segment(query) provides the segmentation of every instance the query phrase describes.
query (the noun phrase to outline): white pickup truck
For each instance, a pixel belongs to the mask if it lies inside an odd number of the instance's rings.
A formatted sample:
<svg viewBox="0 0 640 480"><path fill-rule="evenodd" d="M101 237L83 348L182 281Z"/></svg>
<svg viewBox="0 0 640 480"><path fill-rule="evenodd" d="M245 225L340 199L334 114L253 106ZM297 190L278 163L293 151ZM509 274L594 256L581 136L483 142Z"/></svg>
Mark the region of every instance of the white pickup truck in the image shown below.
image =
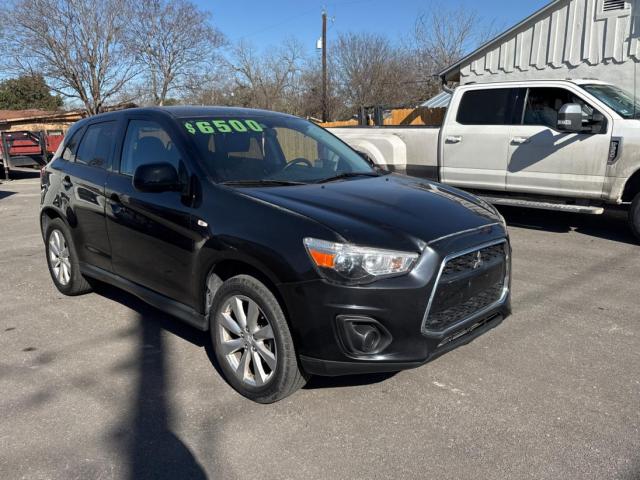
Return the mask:
<svg viewBox="0 0 640 480"><path fill-rule="evenodd" d="M378 164L390 170L431 179L471 191L496 204L596 214L601 214L609 205L629 209L629 223L635 235L640 239L640 105L635 102L634 96L613 85L595 80L534 81L463 85L454 90L442 127L347 127L329 129L336 135Z"/></svg>

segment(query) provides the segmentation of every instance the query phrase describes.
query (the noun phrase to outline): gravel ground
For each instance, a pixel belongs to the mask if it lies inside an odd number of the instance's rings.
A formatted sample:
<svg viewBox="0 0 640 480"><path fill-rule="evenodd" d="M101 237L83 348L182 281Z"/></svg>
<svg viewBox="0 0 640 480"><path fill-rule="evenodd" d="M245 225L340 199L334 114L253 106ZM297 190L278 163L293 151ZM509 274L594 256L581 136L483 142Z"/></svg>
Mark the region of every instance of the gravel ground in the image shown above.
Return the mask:
<svg viewBox="0 0 640 480"><path fill-rule="evenodd" d="M39 190L37 177L23 172L20 179L0 185L0 273L0 479L220 478L311 479L343 478L536 479L640 479L640 306L639 296L640 252L619 216L590 217L528 210L503 210L510 225L514 255L513 315L496 329L418 369L394 374L312 380L306 388L278 404L262 406L241 398L222 379L211 364L206 335L189 328L127 294L105 286L83 297L69 298L57 293L48 275L37 218Z"/></svg>

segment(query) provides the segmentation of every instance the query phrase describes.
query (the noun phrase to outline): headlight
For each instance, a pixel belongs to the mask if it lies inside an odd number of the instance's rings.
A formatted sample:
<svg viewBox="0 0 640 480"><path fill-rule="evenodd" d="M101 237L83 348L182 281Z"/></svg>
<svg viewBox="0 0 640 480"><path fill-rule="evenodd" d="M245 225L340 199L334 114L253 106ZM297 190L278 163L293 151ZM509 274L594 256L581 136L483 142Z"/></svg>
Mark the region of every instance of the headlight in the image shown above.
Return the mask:
<svg viewBox="0 0 640 480"><path fill-rule="evenodd" d="M310 238L304 238L304 244L314 265L319 273L327 279L343 283L358 284L370 282L383 277L402 275L410 271L417 261L419 254L411 252L403 252L365 247Z"/></svg>

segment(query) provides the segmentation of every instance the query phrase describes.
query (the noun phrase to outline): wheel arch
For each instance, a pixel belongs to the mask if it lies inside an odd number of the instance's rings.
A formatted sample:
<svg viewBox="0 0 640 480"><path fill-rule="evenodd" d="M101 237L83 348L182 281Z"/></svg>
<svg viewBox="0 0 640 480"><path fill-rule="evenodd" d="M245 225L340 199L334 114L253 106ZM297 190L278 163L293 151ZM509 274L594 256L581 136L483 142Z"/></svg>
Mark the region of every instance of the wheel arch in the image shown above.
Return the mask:
<svg viewBox="0 0 640 480"><path fill-rule="evenodd" d="M40 214L40 226L43 239L46 232L46 229L49 221L57 218L61 219L70 230L72 229L69 223L63 214L58 210L52 207L48 206L41 209Z"/></svg>
<svg viewBox="0 0 640 480"><path fill-rule="evenodd" d="M640 193L640 169L639 169L633 173L626 182L623 191L621 198L623 202L632 202L635 197Z"/></svg>
<svg viewBox="0 0 640 480"><path fill-rule="evenodd" d="M202 284L200 304L203 312L206 312L206 291L208 279L211 275L215 275L221 280L216 287L216 291L224 281L238 275L248 275L254 277L265 285L272 293L280 305L288 322L289 318L286 304L278 286L280 282L277 276L263 265L248 258L233 257L231 258L222 258L210 264L204 276Z"/></svg>

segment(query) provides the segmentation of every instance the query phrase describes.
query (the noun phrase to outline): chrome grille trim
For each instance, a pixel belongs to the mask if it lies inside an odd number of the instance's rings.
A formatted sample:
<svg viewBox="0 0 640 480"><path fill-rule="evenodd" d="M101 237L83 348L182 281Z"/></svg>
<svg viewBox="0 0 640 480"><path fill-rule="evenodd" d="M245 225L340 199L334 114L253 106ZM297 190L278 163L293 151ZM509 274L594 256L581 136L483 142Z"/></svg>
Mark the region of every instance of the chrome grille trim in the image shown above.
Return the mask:
<svg viewBox="0 0 640 480"><path fill-rule="evenodd" d="M511 276L510 265L510 251L509 244L506 238L495 241L484 243L456 253L448 255L441 263L423 318L421 328L421 332L427 336L435 334L439 336L448 334L461 326L471 320L486 314L498 306L504 303L509 292L510 274ZM497 301L448 327L443 330L436 331L430 330L426 327L428 318L442 275L447 263L456 258L499 244L505 244L505 267L506 271L503 283L503 290L501 296Z"/></svg>
<svg viewBox="0 0 640 480"><path fill-rule="evenodd" d="M456 232L439 237L428 242L427 245L432 245L448 238L455 237L469 233L482 230L488 230L496 226L501 226L502 224L498 222L488 224Z"/></svg>

